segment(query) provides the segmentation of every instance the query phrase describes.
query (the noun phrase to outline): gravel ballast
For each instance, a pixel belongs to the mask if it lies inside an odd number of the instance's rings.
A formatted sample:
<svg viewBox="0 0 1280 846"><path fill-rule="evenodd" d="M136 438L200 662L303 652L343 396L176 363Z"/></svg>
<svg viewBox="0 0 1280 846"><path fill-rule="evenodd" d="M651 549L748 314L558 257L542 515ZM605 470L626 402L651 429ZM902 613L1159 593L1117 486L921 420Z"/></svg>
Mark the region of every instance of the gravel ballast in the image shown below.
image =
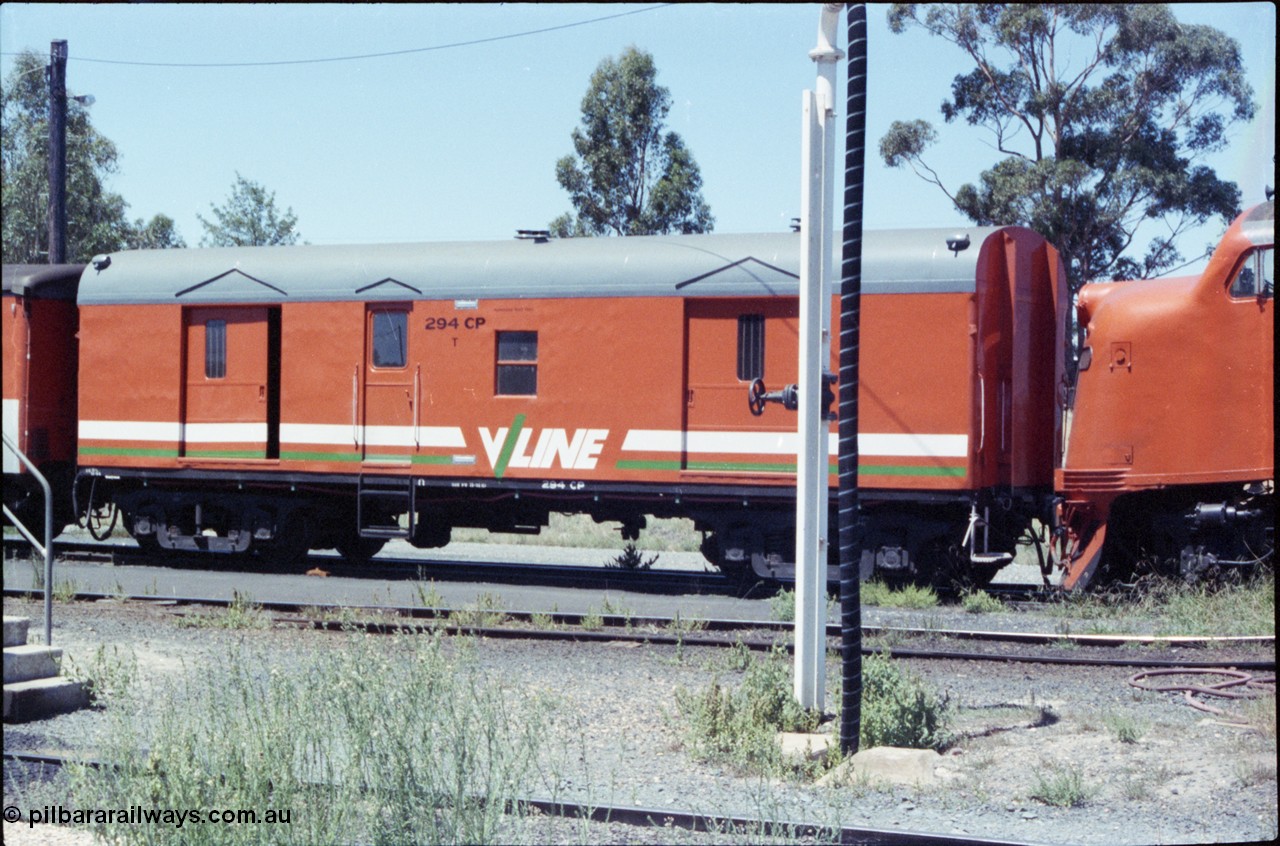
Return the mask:
<svg viewBox="0 0 1280 846"><path fill-rule="evenodd" d="M936 784L923 787L866 783L828 788L797 779L764 778L693 760L684 742L675 697L676 689L701 690L715 677L729 687L742 677L721 649L609 643L560 643L481 639L473 653L484 673L517 703L543 697L553 708L545 745L560 800L966 835L1039 843L1132 844L1271 841L1277 834L1276 750L1274 721L1267 733L1232 727L1186 705L1178 695L1138 691L1126 683L1134 669L912 660L906 666L951 700L960 737L939 759ZM101 601L60 605L54 637L76 666L87 667L99 649L135 655L149 704L156 709L179 707L168 694L169 683L237 656L261 663L260 672L287 671L309 655L343 647L345 635L278 626L238 629L182 626L171 608ZM6 750L93 751L107 722L103 710L89 710L24 725L5 725ZM717 836L611 826L549 823L544 839L598 842L716 842ZM1032 798L1037 779L1076 772L1088 797L1077 807L1057 807ZM1136 742L1121 742L1107 724L1118 717L1142 728ZM25 806L11 768L6 766L5 805ZM39 604L5 599L5 613L39 617ZM839 669L834 659L828 663L828 710L833 710ZM26 823L5 826L6 842L21 843ZM529 785L528 795L547 795L546 783ZM376 679L361 680L376 691Z"/></svg>

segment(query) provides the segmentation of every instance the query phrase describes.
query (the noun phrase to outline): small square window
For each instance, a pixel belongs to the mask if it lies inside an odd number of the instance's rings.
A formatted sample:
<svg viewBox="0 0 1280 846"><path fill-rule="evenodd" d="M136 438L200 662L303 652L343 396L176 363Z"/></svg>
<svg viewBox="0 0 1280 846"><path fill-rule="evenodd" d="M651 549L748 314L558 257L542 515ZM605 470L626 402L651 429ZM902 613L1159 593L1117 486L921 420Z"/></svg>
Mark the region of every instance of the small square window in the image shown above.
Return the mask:
<svg viewBox="0 0 1280 846"><path fill-rule="evenodd" d="M205 323L205 377L211 379L220 379L226 377L226 321L222 319L211 319Z"/></svg>
<svg viewBox="0 0 1280 846"><path fill-rule="evenodd" d="M498 331L497 336L497 353L495 391L497 395L522 396L532 396L537 394L537 333L525 331Z"/></svg>
<svg viewBox="0 0 1280 846"><path fill-rule="evenodd" d="M372 315L372 363L374 367L394 369L406 367L407 359L407 311L374 311Z"/></svg>
<svg viewBox="0 0 1280 846"><path fill-rule="evenodd" d="M764 376L765 319L763 315L741 315L738 321L737 377L740 381L749 382Z"/></svg>

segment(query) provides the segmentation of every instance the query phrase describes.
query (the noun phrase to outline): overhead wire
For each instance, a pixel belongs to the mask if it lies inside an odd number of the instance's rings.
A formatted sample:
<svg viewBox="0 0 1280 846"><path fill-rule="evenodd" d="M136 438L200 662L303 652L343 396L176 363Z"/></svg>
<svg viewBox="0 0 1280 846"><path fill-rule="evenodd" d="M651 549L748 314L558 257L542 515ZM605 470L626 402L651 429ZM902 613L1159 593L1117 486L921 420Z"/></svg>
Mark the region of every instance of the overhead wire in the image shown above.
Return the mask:
<svg viewBox="0 0 1280 846"><path fill-rule="evenodd" d="M69 56L69 61L128 66L178 68L225 68L300 65L364 60L414 54L472 46L526 37L579 27L657 10L677 4L664 3L647 7L574 22L518 32L429 46L355 55L304 59L242 62L159 62L107 59L77 56ZM9 52L0 55L15 55Z"/></svg>

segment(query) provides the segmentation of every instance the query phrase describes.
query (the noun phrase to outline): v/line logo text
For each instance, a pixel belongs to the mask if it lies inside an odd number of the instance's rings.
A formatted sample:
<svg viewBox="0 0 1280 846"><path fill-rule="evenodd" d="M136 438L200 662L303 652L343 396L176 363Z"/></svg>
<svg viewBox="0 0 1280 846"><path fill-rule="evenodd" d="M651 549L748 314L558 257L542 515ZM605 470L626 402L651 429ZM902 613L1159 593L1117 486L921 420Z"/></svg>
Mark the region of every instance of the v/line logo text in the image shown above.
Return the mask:
<svg viewBox="0 0 1280 846"><path fill-rule="evenodd" d="M508 468L531 469L549 469L557 466L564 469L594 470L609 433L607 429L578 429L571 432L561 428L533 429L524 427L525 415L517 415L510 426L492 431L486 427L480 427L479 432L487 455L496 477L501 478Z"/></svg>

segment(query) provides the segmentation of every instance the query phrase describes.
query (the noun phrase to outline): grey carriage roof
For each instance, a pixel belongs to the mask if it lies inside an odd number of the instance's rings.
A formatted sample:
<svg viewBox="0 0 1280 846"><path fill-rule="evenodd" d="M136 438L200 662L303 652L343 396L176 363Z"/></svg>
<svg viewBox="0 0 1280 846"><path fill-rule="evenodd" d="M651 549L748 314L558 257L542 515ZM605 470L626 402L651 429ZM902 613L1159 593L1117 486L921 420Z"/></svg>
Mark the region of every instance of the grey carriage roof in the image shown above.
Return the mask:
<svg viewBox="0 0 1280 846"><path fill-rule="evenodd" d="M3 287L3 294L42 299L75 300L79 278L86 265L80 264L43 264L39 265L27 264L5 264L2 269Z"/></svg>
<svg viewBox="0 0 1280 846"><path fill-rule="evenodd" d="M95 257L81 279L79 301L82 305L120 303L214 303L530 298L539 297L788 295L796 294L801 242L797 232L756 235L729 234L617 237L347 246L294 246L126 251ZM864 234L863 287L864 292L972 292L980 248L997 227L970 227L957 229L871 231ZM948 249L947 239L967 234L971 245L956 254ZM839 277L841 247L838 238L833 246L835 275Z"/></svg>

